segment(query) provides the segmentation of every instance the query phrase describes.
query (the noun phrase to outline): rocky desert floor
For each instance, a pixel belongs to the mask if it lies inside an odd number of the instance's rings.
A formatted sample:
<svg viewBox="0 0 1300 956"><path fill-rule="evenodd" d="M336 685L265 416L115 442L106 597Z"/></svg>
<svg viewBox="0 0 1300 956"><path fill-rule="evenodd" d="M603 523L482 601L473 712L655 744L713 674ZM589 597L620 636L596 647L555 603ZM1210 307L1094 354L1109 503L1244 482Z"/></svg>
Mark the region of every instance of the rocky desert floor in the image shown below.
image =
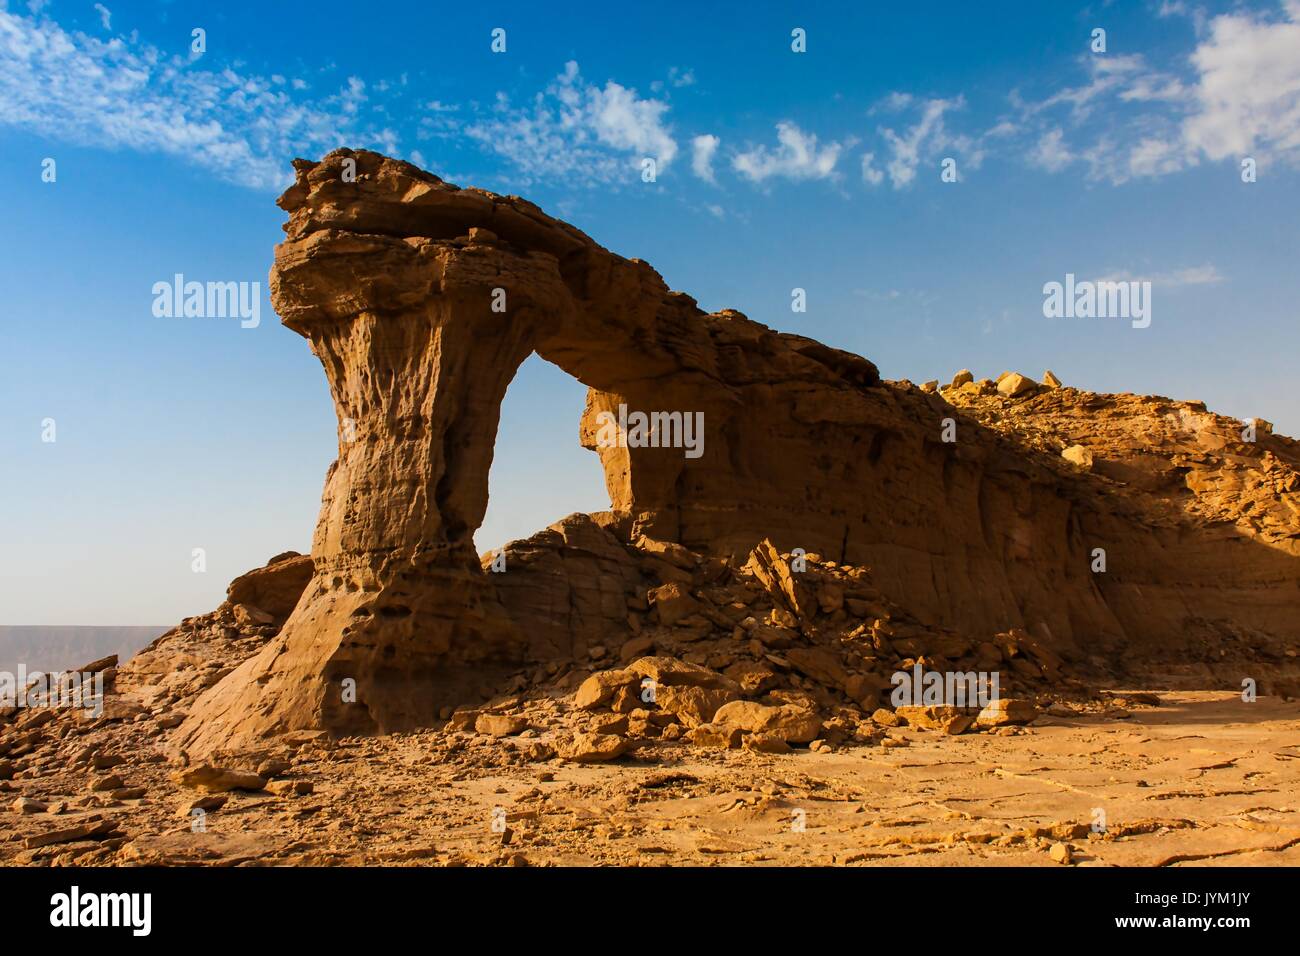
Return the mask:
<svg viewBox="0 0 1300 956"><path fill-rule="evenodd" d="M1131 691L1108 696L1104 706L1058 704L1026 727L956 736L904 726L887 730L894 745L852 745L780 754L692 747L683 740L651 740L612 763L588 764L525 757L547 734L531 728L509 737L452 729L370 738L300 737L264 789L202 797L177 783L161 751L142 744L132 722L107 724L91 763L6 783L0 826L0 861L9 865L516 865L713 866L806 865L898 866L1007 865L1079 866L1300 865L1300 703L1267 696L1250 703L1228 692L1158 691L1155 698ZM197 825L194 804L208 808Z"/></svg>

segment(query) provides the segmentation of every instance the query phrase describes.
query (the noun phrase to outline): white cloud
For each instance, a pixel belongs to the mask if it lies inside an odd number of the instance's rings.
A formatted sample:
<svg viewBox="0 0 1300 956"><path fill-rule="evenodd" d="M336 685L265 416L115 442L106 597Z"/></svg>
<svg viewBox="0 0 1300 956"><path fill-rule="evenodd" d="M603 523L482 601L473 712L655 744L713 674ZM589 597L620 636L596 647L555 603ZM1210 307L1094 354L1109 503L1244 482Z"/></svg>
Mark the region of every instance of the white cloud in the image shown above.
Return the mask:
<svg viewBox="0 0 1300 956"><path fill-rule="evenodd" d="M733 168L752 182L760 183L772 177L777 177L795 180L814 180L830 178L833 174L841 152L849 144L830 142L819 148L816 134L805 134L794 122L784 121L777 124L778 147L772 151L763 145L758 145L749 150L735 155L732 159Z"/></svg>
<svg viewBox="0 0 1300 956"><path fill-rule="evenodd" d="M710 183L715 183L715 178L711 163L721 141L717 136L707 134L695 136L692 140L692 170L696 176Z"/></svg>
<svg viewBox="0 0 1300 956"><path fill-rule="evenodd" d="M1099 282L1148 281L1155 287L1174 289L1186 287L1218 284L1227 280L1212 263L1199 266L1182 268L1168 272L1141 274L1124 271L1110 273L1095 280Z"/></svg>
<svg viewBox="0 0 1300 956"><path fill-rule="evenodd" d="M1064 134L1061 128L1055 127L1042 135L1030 155L1030 160L1032 164L1050 172L1057 172L1069 165L1075 159L1063 143Z"/></svg>
<svg viewBox="0 0 1300 956"><path fill-rule="evenodd" d="M174 156L208 170L225 180L258 188L280 187L293 179L288 161L297 155L318 155L342 145L368 145L396 153L396 138L390 131L366 129L357 123L358 106L365 100L364 84L354 79L339 93L313 104L295 100L269 77L242 74L230 68L199 69L195 63L133 39L118 37L105 41L77 31L67 31L48 19L25 18L0 9L0 124L24 128L51 139Z"/></svg>
<svg viewBox="0 0 1300 956"><path fill-rule="evenodd" d="M670 67L668 74L668 80L670 85L677 88L692 86L696 83L696 79L693 70L688 68L683 70L676 67Z"/></svg>
<svg viewBox="0 0 1300 956"><path fill-rule="evenodd" d="M1119 93L1119 100L1130 102L1164 101L1177 102L1185 100L1188 90L1177 78L1157 73L1144 73L1134 77L1128 86Z"/></svg>
<svg viewBox="0 0 1300 956"><path fill-rule="evenodd" d="M907 92L894 91L874 107L872 112L900 112L910 106L914 101L914 97Z"/></svg>
<svg viewBox="0 0 1300 956"><path fill-rule="evenodd" d="M1178 142L1172 142L1162 137L1153 136L1140 139L1128 152L1128 171L1133 177L1156 176L1179 171L1189 163L1186 154Z"/></svg>
<svg viewBox="0 0 1300 956"><path fill-rule="evenodd" d="M105 30L111 30L111 12L107 7L100 3L94 3L93 9L99 13L102 25Z"/></svg>
<svg viewBox="0 0 1300 956"><path fill-rule="evenodd" d="M1208 161L1235 160L1246 156L1300 167L1300 0L1287 0L1275 14L1231 13L1204 20L1199 7L1189 10L1185 4L1164 3L1160 16L1189 15L1198 23L1198 41L1178 74L1153 68L1140 56L1086 56L1089 83L1063 89L1034 104L1013 99L1027 125L1039 138L1037 147L1027 150L1030 163L1052 171L1051 157L1060 120L1052 118L1057 109L1068 106L1073 139L1084 143L1075 156L1084 161L1088 178L1121 184L1137 178L1167 176Z"/></svg>
<svg viewBox="0 0 1300 956"><path fill-rule="evenodd" d="M1136 78L1147 76L1147 68L1141 55L1094 55L1090 54L1083 58L1091 77L1088 83L1081 86L1069 87L1061 90L1039 103L1026 105L1026 112L1032 115L1064 105L1071 107L1072 120L1077 123L1089 118L1097 101L1108 94L1122 89Z"/></svg>
<svg viewBox="0 0 1300 956"><path fill-rule="evenodd" d="M1210 21L1208 38L1198 46L1191 59L1200 74L1194 95L1199 109L1184 124L1183 131L1187 144L1214 160L1251 154L1277 155L1293 164L1300 163L1300 2L1293 1L1285 6L1289 19L1270 22L1243 14L1219 16Z"/></svg>
<svg viewBox="0 0 1300 956"><path fill-rule="evenodd" d="M894 188L900 189L912 182L922 161L929 161L940 158L941 152L950 151L962 153L964 163L974 168L980 166L984 151L967 136L954 136L947 131L944 122L944 113L964 107L964 98L918 100L895 92L887 101L893 109L904 109L919 104L921 111L918 120L901 134L890 128L882 128L880 132L890 150L890 158L885 167Z"/></svg>
<svg viewBox="0 0 1300 956"><path fill-rule="evenodd" d="M635 91L610 80L601 88L582 79L577 62L569 61L564 70L527 108L516 108L500 93L494 117L465 127L465 132L486 148L517 166L527 182L539 175L565 178L575 184L607 183L628 177L644 158L654 158L660 174L675 158L679 147L664 119L669 107L666 101L639 97Z"/></svg>
<svg viewBox="0 0 1300 956"><path fill-rule="evenodd" d="M874 167L874 153L868 152L863 154L861 161L861 172L863 181L872 186L879 186L883 181L884 177L884 173Z"/></svg>

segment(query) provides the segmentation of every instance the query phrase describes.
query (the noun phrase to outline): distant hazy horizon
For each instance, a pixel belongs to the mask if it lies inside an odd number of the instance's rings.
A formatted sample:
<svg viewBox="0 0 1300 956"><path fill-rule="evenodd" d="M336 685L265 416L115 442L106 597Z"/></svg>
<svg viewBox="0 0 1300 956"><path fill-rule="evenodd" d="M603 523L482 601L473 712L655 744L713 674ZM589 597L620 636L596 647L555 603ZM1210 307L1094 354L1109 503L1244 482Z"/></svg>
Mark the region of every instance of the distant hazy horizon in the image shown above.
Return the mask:
<svg viewBox="0 0 1300 956"><path fill-rule="evenodd" d="M38 670L46 672L75 669L113 654L119 655L119 663L123 663L173 626L112 626L0 625L0 671L16 673L20 664L30 672Z"/></svg>

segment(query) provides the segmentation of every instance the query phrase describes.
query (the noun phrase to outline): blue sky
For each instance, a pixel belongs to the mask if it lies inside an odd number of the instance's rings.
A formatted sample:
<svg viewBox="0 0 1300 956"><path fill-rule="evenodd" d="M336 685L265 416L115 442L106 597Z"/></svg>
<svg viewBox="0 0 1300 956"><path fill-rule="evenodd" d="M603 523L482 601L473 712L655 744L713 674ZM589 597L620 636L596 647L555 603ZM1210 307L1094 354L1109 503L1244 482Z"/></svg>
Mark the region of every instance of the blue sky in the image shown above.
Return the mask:
<svg viewBox="0 0 1300 956"><path fill-rule="evenodd" d="M1068 385L1203 400L1222 414L1262 417L1300 435L1295 359L1300 350L1300 1L1210 4L1192 2L932 4L565 4L558 13L533 4L363 6L317 2L306 17L292 4L9 3L0 3L0 277L6 300L0 327L0 624L163 624L216 606L230 578L288 547L306 551L336 433L324 378L304 341L277 324L264 283L284 215L273 204L294 156L317 157L338 145L373 147L412 160L457 183L525 195L621 254L645 259L708 310L727 307L870 357L888 378L945 379L964 366L981 376L1052 368ZM522 368L505 401L487 521L476 540L486 550L571 512L608 506L596 457L576 446L584 388L535 357ZM1045 319L1042 286L1067 275L1152 281L1152 326L1136 330L1124 319ZM151 287L179 272L194 280L261 282L262 320L155 318ZM793 288L807 290L807 312L790 311ZM1240 161L1255 159L1258 181L1242 182ZM806 53L791 51L793 29L806 30ZM493 29L505 29L505 53L491 52ZM206 572L192 572L193 548L205 549ZM641 180L643 159L656 159L655 182ZM44 419L55 419L57 441L41 441ZM943 160L955 161L956 182L941 181ZM1106 52L1091 50L1096 28L1105 29ZM55 182L42 181L43 160L55 160ZM191 50L193 29L203 29L204 52Z"/></svg>

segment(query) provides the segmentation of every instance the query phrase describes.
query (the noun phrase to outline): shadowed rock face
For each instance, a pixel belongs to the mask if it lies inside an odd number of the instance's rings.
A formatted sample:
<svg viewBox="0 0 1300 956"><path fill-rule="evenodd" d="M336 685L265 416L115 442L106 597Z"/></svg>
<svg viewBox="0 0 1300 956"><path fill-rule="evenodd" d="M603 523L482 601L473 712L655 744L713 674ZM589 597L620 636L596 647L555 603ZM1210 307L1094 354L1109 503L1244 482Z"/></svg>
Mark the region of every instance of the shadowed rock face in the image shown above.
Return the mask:
<svg viewBox="0 0 1300 956"><path fill-rule="evenodd" d="M340 424L339 458L329 469L313 545L314 575L280 635L200 700L182 733L191 754L236 746L285 730L323 728L338 733L385 732L431 724L440 710L520 663L569 655L622 629L639 575L614 537L677 542L706 555L742 561L759 539L871 568L878 587L919 617L981 635L1023 626L1067 658L1177 650L1191 621L1224 621L1293 641L1297 630L1297 523L1260 542L1177 503L1197 490L1104 482L910 384L882 382L872 362L798 336L775 332L731 310L707 315L642 261L623 259L522 199L455 187L410 165L371 153L340 150L318 163L296 161L297 181L278 201L290 217L270 275L273 303L286 325L308 339L328 378ZM590 387L579 439L602 459L613 512L600 522L571 520L558 525L503 575L485 573L471 539L484 516L501 401L519 365L535 351ZM692 459L680 448L598 447L600 411L703 412L703 454ZM1274 458L1295 473L1296 443L1267 434ZM1096 547L1107 548L1107 574L1089 570ZM941 438L948 418L958 423L955 443ZM350 679L357 703L343 703Z"/></svg>

